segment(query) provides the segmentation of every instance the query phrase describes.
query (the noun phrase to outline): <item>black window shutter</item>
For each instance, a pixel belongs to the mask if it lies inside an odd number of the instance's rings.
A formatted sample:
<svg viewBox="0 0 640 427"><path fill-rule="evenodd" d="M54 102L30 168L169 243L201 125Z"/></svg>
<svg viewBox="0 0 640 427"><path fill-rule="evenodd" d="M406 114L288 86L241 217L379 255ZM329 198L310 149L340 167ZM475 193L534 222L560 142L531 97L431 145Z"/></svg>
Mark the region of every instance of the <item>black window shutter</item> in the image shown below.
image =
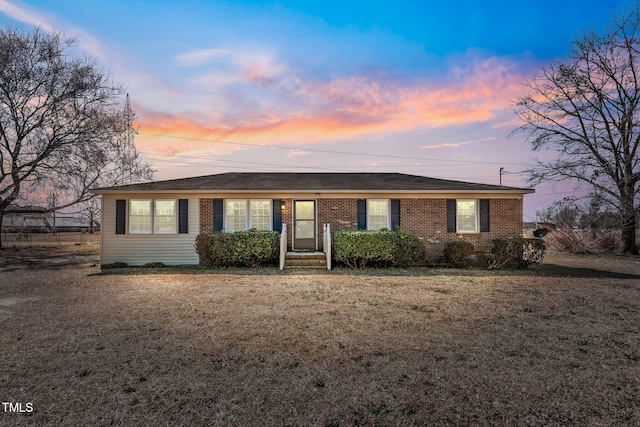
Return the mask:
<svg viewBox="0 0 640 427"><path fill-rule="evenodd" d="M178 232L181 233L188 233L188 199L179 199L178 208L178 213L179 219L178 223L179 227Z"/></svg>
<svg viewBox="0 0 640 427"><path fill-rule="evenodd" d="M447 232L456 232L456 199L447 199Z"/></svg>
<svg viewBox="0 0 640 427"><path fill-rule="evenodd" d="M489 211L490 199L480 199L480 232L490 232L490 226L489 217L490 219Z"/></svg>
<svg viewBox="0 0 640 427"><path fill-rule="evenodd" d="M366 219L367 215L366 208L366 200L364 199L358 199L357 202L357 225L358 230L365 230L366 228Z"/></svg>
<svg viewBox="0 0 640 427"><path fill-rule="evenodd" d="M280 233L282 232L282 200L278 199L273 199L272 218L272 227L273 231Z"/></svg>
<svg viewBox="0 0 640 427"><path fill-rule="evenodd" d="M391 199L391 230L394 230L400 227L400 200L398 199Z"/></svg>
<svg viewBox="0 0 640 427"><path fill-rule="evenodd" d="M116 200L116 234L126 234L126 200Z"/></svg>
<svg viewBox="0 0 640 427"><path fill-rule="evenodd" d="M222 231L224 224L223 220L224 216L223 209L223 199L213 199L213 219L214 231Z"/></svg>

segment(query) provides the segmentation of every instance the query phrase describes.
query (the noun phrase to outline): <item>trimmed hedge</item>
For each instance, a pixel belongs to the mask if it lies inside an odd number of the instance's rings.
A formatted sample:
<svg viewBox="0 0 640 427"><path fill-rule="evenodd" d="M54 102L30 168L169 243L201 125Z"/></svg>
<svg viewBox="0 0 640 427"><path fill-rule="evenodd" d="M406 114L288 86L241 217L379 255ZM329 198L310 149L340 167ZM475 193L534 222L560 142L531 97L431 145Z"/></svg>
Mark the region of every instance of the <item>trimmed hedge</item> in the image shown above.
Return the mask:
<svg viewBox="0 0 640 427"><path fill-rule="evenodd" d="M493 242L492 255L489 261L489 269L494 269L499 268L505 265L513 265L519 268L527 268L532 264L538 264L542 263L546 247L545 243L542 239L515 237L513 238L507 238L495 239Z"/></svg>
<svg viewBox="0 0 640 427"><path fill-rule="evenodd" d="M336 261L341 262L354 269L359 268L361 269L368 265L381 265L386 267L390 265L404 267L424 261L425 255L425 247L420 239L404 230L394 231L385 230L375 231L338 231L333 234L333 256Z"/></svg>
<svg viewBox="0 0 640 427"><path fill-rule="evenodd" d="M200 264L210 268L225 266L244 266L253 267L276 260L279 252L279 233L274 231L260 231L253 229L252 230L229 233L220 232L199 234L196 238L195 248L198 255Z"/></svg>
<svg viewBox="0 0 640 427"><path fill-rule="evenodd" d="M396 232L398 240L398 245L396 248L394 260L394 264L399 267L406 267L419 264L424 264L426 256L426 249L424 243L417 236L410 233L404 229L400 228Z"/></svg>
<svg viewBox="0 0 640 427"><path fill-rule="evenodd" d="M445 244L444 253L443 255L445 262L451 266L459 268L469 266L472 260L471 256L475 253L475 249L472 243L461 241L456 241Z"/></svg>

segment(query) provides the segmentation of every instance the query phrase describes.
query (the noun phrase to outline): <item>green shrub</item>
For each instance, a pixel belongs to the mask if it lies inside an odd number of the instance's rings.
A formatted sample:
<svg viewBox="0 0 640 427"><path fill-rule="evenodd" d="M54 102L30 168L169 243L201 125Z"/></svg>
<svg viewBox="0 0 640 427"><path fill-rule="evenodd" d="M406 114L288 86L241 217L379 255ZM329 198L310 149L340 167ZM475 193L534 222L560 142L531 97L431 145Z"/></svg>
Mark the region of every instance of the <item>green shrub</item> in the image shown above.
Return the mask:
<svg viewBox="0 0 640 427"><path fill-rule="evenodd" d="M364 268L368 263L383 262L391 262L393 259L393 248L395 245L395 234L390 231L337 231L333 237L333 243L334 247L333 252L334 257L337 261L342 262L352 268Z"/></svg>
<svg viewBox="0 0 640 427"><path fill-rule="evenodd" d="M542 263L546 247L545 243L542 239L514 237L515 238L507 238L495 239L493 242L492 255L489 261L489 269L499 268L508 264L516 266L519 268L528 268L529 265Z"/></svg>
<svg viewBox="0 0 640 427"><path fill-rule="evenodd" d="M474 245L468 242L460 241L455 241L446 244L444 251L444 258L446 263L454 267L465 267L469 265L471 261L471 257L475 252Z"/></svg>
<svg viewBox="0 0 640 427"><path fill-rule="evenodd" d="M393 261L394 257L394 251L396 244L396 233L389 231L339 231L334 233L333 238L333 255L336 260L345 264L352 268L363 268L369 263L389 263Z"/></svg>
<svg viewBox="0 0 640 427"><path fill-rule="evenodd" d="M101 269L113 269L124 268L128 267L128 264L123 262L116 262L109 264L105 264L101 265Z"/></svg>
<svg viewBox="0 0 640 427"><path fill-rule="evenodd" d="M279 233L274 231L260 231L253 229L248 231L241 231L229 234L233 243L231 244L232 261L237 264L253 267L260 265L262 263L275 260L279 252Z"/></svg>
<svg viewBox="0 0 640 427"><path fill-rule="evenodd" d="M260 231L253 229L248 231L240 231L232 233L225 233L221 232L200 234L196 239L195 247L199 257L199 264L209 267L232 266L245 266L254 267L266 262L275 261L278 255L279 247L279 233L274 231Z"/></svg>
<svg viewBox="0 0 640 427"><path fill-rule="evenodd" d="M167 266L167 265L161 262L150 262L143 265L142 268L166 268Z"/></svg>
<svg viewBox="0 0 640 427"><path fill-rule="evenodd" d="M425 247L420 239L404 230L392 231L387 230L373 231L359 230L361 231L338 231L333 234L333 256L336 261L341 262L354 269L364 267L372 264L386 266L392 265L402 267L422 262L425 257Z"/></svg>
<svg viewBox="0 0 640 427"><path fill-rule="evenodd" d="M426 255L426 251L424 243L416 236L408 232L407 230L401 228L396 231L397 241L397 246L394 255L394 264L399 267L406 267L411 265L422 264L424 263Z"/></svg>
<svg viewBox="0 0 640 427"><path fill-rule="evenodd" d="M195 250L198 255L199 259L199 264L204 266L211 267L214 265L214 261L212 257L211 249L215 241L222 242L225 236L221 233L201 233L196 237L195 244Z"/></svg>

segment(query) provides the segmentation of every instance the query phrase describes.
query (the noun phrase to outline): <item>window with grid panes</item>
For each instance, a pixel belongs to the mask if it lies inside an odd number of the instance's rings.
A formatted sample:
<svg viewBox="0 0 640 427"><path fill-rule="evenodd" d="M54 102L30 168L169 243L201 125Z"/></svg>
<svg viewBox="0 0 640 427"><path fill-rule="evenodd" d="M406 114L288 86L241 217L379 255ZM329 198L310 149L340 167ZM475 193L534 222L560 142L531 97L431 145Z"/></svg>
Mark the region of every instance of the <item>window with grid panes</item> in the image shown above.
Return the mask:
<svg viewBox="0 0 640 427"><path fill-rule="evenodd" d="M389 228L389 200L383 199L369 199L368 202L368 207L367 211L368 217L368 230L379 230Z"/></svg>
<svg viewBox="0 0 640 427"><path fill-rule="evenodd" d="M477 200L456 200L456 229L458 233L474 233L478 232Z"/></svg>

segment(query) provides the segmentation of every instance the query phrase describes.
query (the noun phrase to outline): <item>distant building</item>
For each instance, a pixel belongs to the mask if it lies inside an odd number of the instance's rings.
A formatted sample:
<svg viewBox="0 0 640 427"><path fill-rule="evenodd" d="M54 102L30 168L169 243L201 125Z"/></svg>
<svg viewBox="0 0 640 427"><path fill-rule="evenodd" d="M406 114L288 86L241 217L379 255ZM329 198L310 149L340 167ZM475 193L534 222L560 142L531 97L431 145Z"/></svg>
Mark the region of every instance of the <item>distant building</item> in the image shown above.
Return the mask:
<svg viewBox="0 0 640 427"><path fill-rule="evenodd" d="M51 213L46 212L45 208L29 206L24 207L11 205L4 212L2 227L2 232L47 232L51 225Z"/></svg>
<svg viewBox="0 0 640 427"><path fill-rule="evenodd" d="M10 206L4 213L2 225L2 232L11 233L39 233L62 232L71 232L88 231L90 227L88 219L69 216L63 216L49 212L45 208L29 206L25 207L17 206ZM100 228L94 226L94 229Z"/></svg>

